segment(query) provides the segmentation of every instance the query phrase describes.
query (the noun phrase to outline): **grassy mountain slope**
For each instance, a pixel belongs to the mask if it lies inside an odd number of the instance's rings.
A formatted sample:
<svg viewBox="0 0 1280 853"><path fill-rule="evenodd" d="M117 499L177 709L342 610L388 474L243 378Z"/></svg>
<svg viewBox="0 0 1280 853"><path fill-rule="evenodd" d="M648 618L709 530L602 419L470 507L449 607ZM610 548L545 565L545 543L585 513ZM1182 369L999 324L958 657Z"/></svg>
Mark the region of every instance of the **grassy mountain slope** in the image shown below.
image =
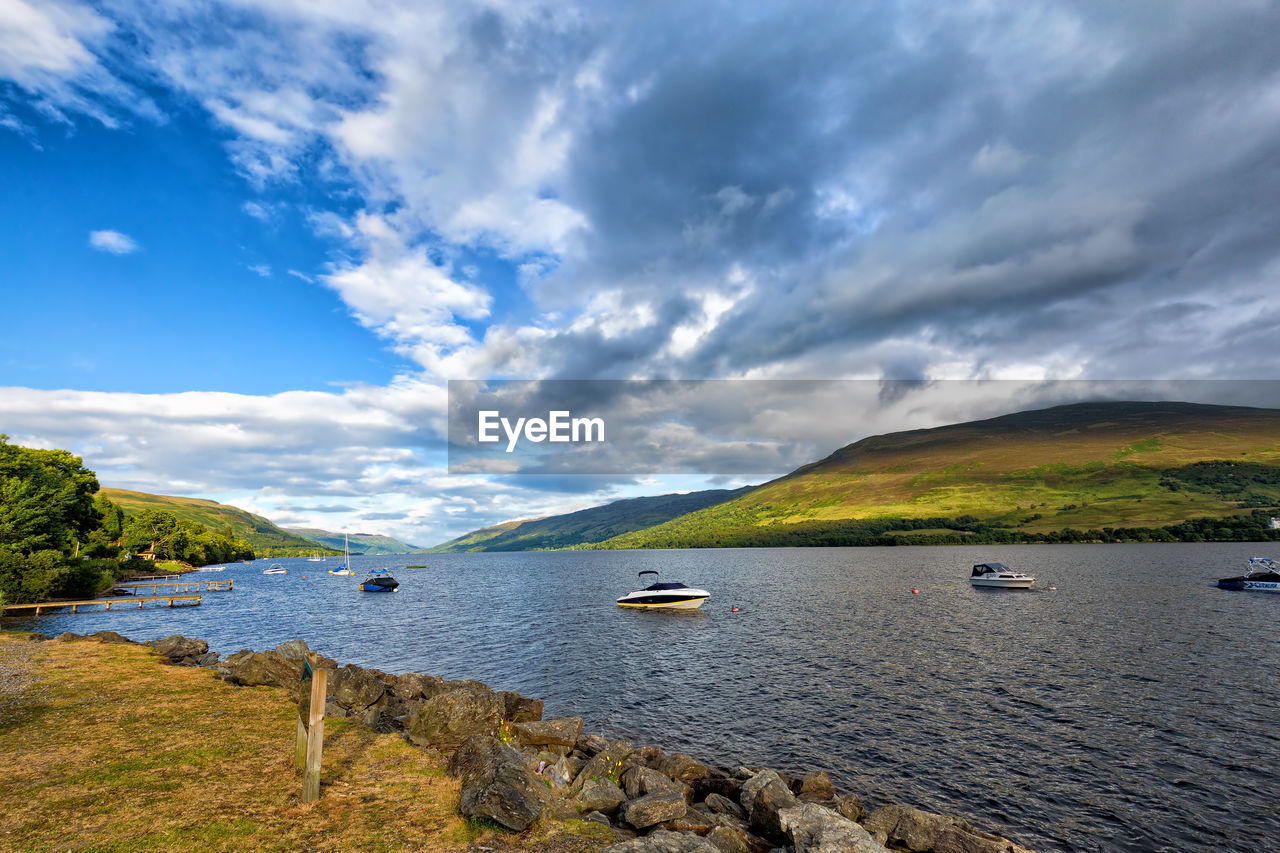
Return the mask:
<svg viewBox="0 0 1280 853"><path fill-rule="evenodd" d="M204 499L157 495L142 492L103 487L100 492L129 514L146 509L166 510L181 519L198 523L217 531L230 527L233 535L248 542L255 550L289 548L314 549L314 543L286 531L264 518L235 507Z"/></svg>
<svg viewBox="0 0 1280 853"><path fill-rule="evenodd" d="M1012 414L988 420L867 438L731 500L640 530L617 536L597 547L624 548L778 544L794 534L798 545L808 536L874 519L954 519L964 515L1029 533L1110 527L1159 527L1199 517L1226 517L1257 507L1280 507L1280 411L1179 403L1105 402L1078 404ZM902 525L904 539L934 531Z"/></svg>
<svg viewBox="0 0 1280 853"><path fill-rule="evenodd" d="M561 548L601 542L617 535L653 526L685 514L732 499L749 491L749 487L736 490L708 490L683 494L672 494L621 500L571 513L531 520L513 521L475 531L433 548L435 552L491 551L510 551Z"/></svg>
<svg viewBox="0 0 1280 853"><path fill-rule="evenodd" d="M357 534L349 534L350 550L352 554L379 555L419 553L423 550L421 547L405 543L390 537L374 534ZM313 528L287 528L289 532L329 549L333 549L342 552L344 545L344 538L342 533Z"/></svg>

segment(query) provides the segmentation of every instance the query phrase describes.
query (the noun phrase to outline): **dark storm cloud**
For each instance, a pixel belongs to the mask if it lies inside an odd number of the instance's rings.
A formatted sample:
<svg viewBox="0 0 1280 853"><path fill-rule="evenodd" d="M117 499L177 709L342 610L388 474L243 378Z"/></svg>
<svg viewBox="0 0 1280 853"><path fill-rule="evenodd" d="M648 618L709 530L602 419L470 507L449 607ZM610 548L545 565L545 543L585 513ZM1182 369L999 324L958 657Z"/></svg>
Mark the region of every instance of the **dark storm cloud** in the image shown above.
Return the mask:
<svg viewBox="0 0 1280 853"><path fill-rule="evenodd" d="M1237 368L1230 329L1266 309L1255 289L1274 275L1280 182L1280 119L1274 96L1280 62L1266 33L1280 29L1280 9L1249 4L1142 3L933 9L909 4L858 12L831 4L756 8L751 15L718 15L691 8L614 40L606 80L618 103L592 115L573 150L574 167L564 197L587 214L592 226L582 255L544 283L543 296L554 299L589 285L622 289L626 303L648 302L658 316L605 336L595 327L565 329L543 343L557 376L726 375L824 365L829 376L871 370L908 378L959 355L969 371L1064 362L1098 376L1151 375L1152 360L1117 341L1151 340L1164 375ZM663 352L672 329L700 315L693 291L722 290L736 269L753 285L711 333L685 355ZM1198 304L1200 295L1237 293L1231 316L1203 325L1188 315L1161 334L1165 306ZM1253 375L1275 369L1280 359L1266 354ZM1202 330L1192 341L1176 340L1187 328Z"/></svg>

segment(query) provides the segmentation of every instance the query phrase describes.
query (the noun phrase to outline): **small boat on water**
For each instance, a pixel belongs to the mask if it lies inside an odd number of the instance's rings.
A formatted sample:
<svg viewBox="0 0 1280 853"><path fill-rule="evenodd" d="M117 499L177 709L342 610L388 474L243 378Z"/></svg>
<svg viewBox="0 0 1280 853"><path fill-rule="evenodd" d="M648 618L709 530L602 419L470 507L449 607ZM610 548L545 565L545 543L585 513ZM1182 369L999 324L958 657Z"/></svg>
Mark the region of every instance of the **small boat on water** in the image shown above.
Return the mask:
<svg viewBox="0 0 1280 853"><path fill-rule="evenodd" d="M1017 589L1029 589L1034 582L1035 578L1013 570L1000 563L992 562L975 564L972 570L970 581L973 586L994 588Z"/></svg>
<svg viewBox="0 0 1280 853"><path fill-rule="evenodd" d="M265 575L287 574L287 570L279 564L272 564L269 568L263 571L264 576Z"/></svg>
<svg viewBox="0 0 1280 853"><path fill-rule="evenodd" d="M377 568L369 570L365 579L360 584L361 591L370 592L395 592L399 585L398 581L391 577L388 569L382 568Z"/></svg>
<svg viewBox="0 0 1280 853"><path fill-rule="evenodd" d="M666 583L658 582L659 573L651 569L637 573L642 584L646 575L653 575L654 583L617 599L617 606L624 607L650 609L698 609L710 597L710 593L704 590L689 588L684 583L670 582Z"/></svg>
<svg viewBox="0 0 1280 853"><path fill-rule="evenodd" d="M349 576L353 574L350 567L349 545L347 536L344 532L344 560L337 570L329 570L329 575L344 576Z"/></svg>
<svg viewBox="0 0 1280 853"><path fill-rule="evenodd" d="M1218 579L1217 586L1222 589L1241 591L1280 592L1280 566L1273 558L1253 557L1248 560L1249 567L1244 575L1228 578Z"/></svg>
<svg viewBox="0 0 1280 853"><path fill-rule="evenodd" d="M309 562L321 562L325 560L321 555L317 554L313 554L305 559Z"/></svg>
<svg viewBox="0 0 1280 853"><path fill-rule="evenodd" d="M220 572L225 571L226 567L224 566L219 566L211 567L207 566L196 569L199 572Z"/></svg>

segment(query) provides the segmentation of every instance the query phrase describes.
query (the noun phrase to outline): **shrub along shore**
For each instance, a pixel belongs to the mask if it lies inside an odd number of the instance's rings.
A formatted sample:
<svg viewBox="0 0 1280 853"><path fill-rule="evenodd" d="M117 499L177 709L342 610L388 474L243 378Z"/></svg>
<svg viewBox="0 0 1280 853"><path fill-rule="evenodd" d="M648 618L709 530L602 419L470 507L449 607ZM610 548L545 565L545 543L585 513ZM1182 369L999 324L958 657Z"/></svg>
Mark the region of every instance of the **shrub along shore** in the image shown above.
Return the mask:
<svg viewBox="0 0 1280 853"><path fill-rule="evenodd" d="M581 718L543 719L543 702L511 692L496 691L479 682L413 673L396 675L321 658L320 666L330 670L320 814L351 807L351 787L371 784L366 776L414 779L413 786L364 794L356 808L386 797L398 803L363 824L346 815L337 843L320 826L274 834L283 849L464 849L604 851L611 853L826 853L910 850L920 853L1024 853L1025 847L976 829L962 819L897 804L866 813L857 794L839 792L821 768L797 776L761 767L715 767L688 755L584 732ZM84 736L111 741L129 733L113 731L112 718L134 721L143 710L161 703L150 660L211 672L223 683L211 685L192 669L181 677L184 693L222 691L214 701L235 724L240 706L270 705L280 750L268 772L287 779L293 758L291 716L302 697L305 643L297 639L266 652L241 651L222 659L201 640L176 636L140 644L109 631L84 637L65 633L53 639L62 659L95 659L125 654L124 667L152 669L148 691L115 698L106 719L97 721ZM254 838L254 810L228 825L220 788L240 788L235 777L253 773L252 764L233 754L218 756L216 741L206 768L221 777L205 793L210 831L197 838L205 849L232 849ZM0 759L10 738L21 747L29 728L46 726L47 712L23 712L22 691L7 691L0 679ZM40 828L21 824L19 791L61 785L60 781L15 780L12 791L0 784L9 837ZM121 844L118 849L177 849L202 831L197 821L166 841ZM314 825L314 807L299 804L300 779L274 808ZM184 770L198 776L200 760L166 761L166 784L180 785ZM67 666L35 662L35 679L66 680ZM6 634L0 652L42 647ZM200 728L201 718L187 714L173 717L172 726ZM132 800L148 798L146 790L113 792ZM411 810L413 821L396 823L396 810ZM49 849L66 847L67 838L49 839ZM255 689L240 701L233 686ZM267 823L290 823L287 815L274 814ZM103 684L121 682L120 673L110 673ZM395 769L417 760L417 770Z"/></svg>

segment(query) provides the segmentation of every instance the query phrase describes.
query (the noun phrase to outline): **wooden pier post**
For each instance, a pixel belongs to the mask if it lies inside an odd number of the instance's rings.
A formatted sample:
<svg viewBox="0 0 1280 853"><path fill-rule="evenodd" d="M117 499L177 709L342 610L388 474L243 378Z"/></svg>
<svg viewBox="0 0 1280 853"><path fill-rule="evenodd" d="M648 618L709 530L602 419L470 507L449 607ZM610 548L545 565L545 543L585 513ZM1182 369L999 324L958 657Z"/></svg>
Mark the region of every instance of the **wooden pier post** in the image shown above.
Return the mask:
<svg viewBox="0 0 1280 853"><path fill-rule="evenodd" d="M320 798L320 777L322 757L325 706L327 698L327 680L328 670L313 665L312 656L316 653L309 653L304 659L303 683L310 681L310 690L299 709L298 739L295 750L295 763L300 763L303 774L302 802L312 802ZM305 725L303 721L304 713L306 717Z"/></svg>

